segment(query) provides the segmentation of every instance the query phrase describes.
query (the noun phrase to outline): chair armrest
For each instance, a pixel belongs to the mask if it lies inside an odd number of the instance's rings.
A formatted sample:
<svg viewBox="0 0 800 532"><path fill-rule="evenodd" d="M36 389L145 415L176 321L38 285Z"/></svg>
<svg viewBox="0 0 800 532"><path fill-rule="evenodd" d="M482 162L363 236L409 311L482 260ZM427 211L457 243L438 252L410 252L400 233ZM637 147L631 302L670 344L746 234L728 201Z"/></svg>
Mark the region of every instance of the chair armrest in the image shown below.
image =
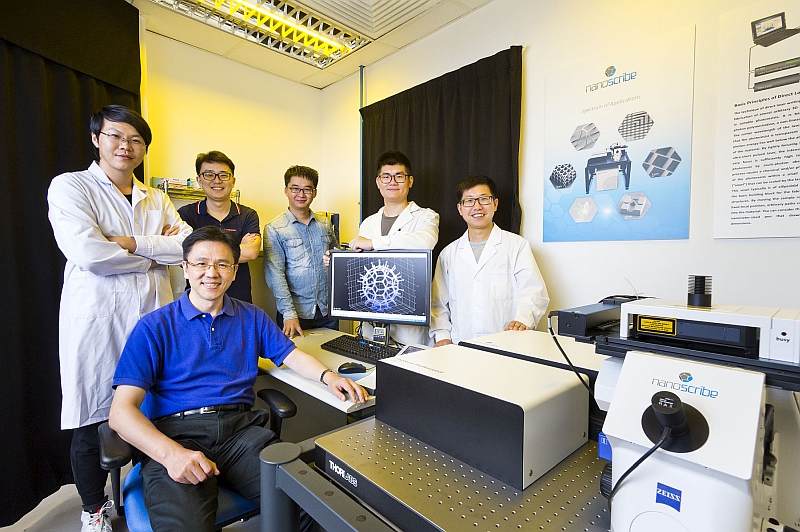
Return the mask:
<svg viewBox="0 0 800 532"><path fill-rule="evenodd" d="M273 389L262 389L257 392L257 396L261 399L266 402L270 409L269 428L280 438L283 419L293 417L297 412L297 408L294 402L290 398L280 391Z"/></svg>
<svg viewBox="0 0 800 532"><path fill-rule="evenodd" d="M122 467L130 461L132 456L132 446L126 442L109 426L107 421L98 426L98 433L100 445L100 455L101 467L106 470L111 470Z"/></svg>
<svg viewBox="0 0 800 532"><path fill-rule="evenodd" d="M287 396L283 393L275 389L262 389L257 392L257 396L261 399L266 402L269 407L271 415L276 415L279 419L284 419L292 417L297 414L297 408L294 402Z"/></svg>

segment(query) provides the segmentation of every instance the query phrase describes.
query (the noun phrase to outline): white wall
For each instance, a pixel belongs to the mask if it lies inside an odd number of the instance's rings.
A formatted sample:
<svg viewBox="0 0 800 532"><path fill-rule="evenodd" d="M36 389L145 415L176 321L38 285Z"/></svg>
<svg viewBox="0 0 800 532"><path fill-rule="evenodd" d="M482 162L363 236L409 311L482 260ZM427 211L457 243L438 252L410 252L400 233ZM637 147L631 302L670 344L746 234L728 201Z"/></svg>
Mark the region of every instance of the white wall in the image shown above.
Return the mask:
<svg viewBox="0 0 800 532"><path fill-rule="evenodd" d="M713 275L714 302L800 308L800 289L794 257L800 254L800 239L713 240L712 220L719 14L754 2L747 0L670 1L640 0L498 0L365 69L365 102L369 104L514 45L524 44L524 77L520 180L524 236L530 240L551 294L551 310L586 304L612 293L633 293L629 281L639 293L684 300L689 274ZM639 43L672 28L694 24L697 30L690 236L689 240L620 242L542 243L542 209L545 79L550 67L579 62L591 54L602 54ZM341 213L343 241L357 234L360 189L359 86L358 73L321 91L285 80L148 32L145 39L147 59L147 114L156 136L148 166L153 176L192 177L194 156L201 150L219 149L229 154L237 164L237 187L242 190L243 203L258 210L263 224L286 208L281 175L290 164L304 164L317 168L321 173L320 189L313 208Z"/></svg>
<svg viewBox="0 0 800 532"><path fill-rule="evenodd" d="M800 308L800 285L796 263L800 250L800 239L713 240L712 223L719 14L754 2L746 0L678 0L670 1L638 0L498 0L366 69L366 105L493 54L512 45L524 45L524 77L520 180L523 211L522 235L530 240L551 295L551 310L590 303L608 294L637 292L648 295L685 300L688 274L713 275L713 302ZM545 78L552 67L577 63L587 57L618 50L683 25L696 25L696 63L693 138L690 236L689 240L617 242L542 243L542 214ZM350 148L345 157L325 156L324 169L334 168L343 185L357 187L358 159L350 151L358 144L357 123L358 79L356 75L323 91L325 108L339 108L336 121L326 121L322 135Z"/></svg>

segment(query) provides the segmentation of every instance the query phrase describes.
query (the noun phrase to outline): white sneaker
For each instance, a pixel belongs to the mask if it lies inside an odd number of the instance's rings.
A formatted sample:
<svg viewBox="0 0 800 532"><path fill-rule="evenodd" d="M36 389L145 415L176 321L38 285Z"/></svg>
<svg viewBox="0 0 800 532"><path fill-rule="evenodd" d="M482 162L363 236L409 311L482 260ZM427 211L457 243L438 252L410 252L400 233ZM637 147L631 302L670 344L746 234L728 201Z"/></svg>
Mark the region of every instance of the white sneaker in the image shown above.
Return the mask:
<svg viewBox="0 0 800 532"><path fill-rule="evenodd" d="M83 524L81 532L113 532L111 522L110 512L114 505L114 501L108 499L97 512L91 513L83 511L81 515L81 520Z"/></svg>

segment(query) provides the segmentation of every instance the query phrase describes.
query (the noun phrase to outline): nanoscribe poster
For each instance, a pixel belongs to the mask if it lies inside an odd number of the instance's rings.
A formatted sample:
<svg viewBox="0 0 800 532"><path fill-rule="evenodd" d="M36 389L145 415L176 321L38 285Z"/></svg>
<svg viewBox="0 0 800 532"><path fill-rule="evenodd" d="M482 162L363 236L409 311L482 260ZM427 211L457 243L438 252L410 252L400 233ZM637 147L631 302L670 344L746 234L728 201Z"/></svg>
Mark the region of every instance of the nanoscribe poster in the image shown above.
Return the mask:
<svg viewBox="0 0 800 532"><path fill-rule="evenodd" d="M722 16L720 26L719 82L717 112L717 140L714 197L714 238L800 237L800 3L770 0L738 9Z"/></svg>
<svg viewBox="0 0 800 532"><path fill-rule="evenodd" d="M543 225L543 242L575 241L684 239L689 237L689 217L694 55L694 26L689 26L616 53L610 53L548 74L546 84Z"/></svg>

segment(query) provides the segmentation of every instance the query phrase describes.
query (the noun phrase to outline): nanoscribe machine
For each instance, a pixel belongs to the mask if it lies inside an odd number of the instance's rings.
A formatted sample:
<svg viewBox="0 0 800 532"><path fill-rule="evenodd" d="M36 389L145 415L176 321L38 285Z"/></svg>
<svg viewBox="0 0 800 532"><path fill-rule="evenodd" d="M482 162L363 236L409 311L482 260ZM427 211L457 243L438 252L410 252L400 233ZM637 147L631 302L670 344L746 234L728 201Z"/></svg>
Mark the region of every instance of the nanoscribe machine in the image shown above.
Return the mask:
<svg viewBox="0 0 800 532"><path fill-rule="evenodd" d="M603 432L611 448L610 476L606 470L612 532L728 532L795 531L800 527L800 470L794 458L800 445L800 345L800 310L710 304L710 278L691 278L688 303L651 298L609 301L559 312L559 334L595 343L597 352L608 355L595 381L595 398L600 408L607 411Z"/></svg>

